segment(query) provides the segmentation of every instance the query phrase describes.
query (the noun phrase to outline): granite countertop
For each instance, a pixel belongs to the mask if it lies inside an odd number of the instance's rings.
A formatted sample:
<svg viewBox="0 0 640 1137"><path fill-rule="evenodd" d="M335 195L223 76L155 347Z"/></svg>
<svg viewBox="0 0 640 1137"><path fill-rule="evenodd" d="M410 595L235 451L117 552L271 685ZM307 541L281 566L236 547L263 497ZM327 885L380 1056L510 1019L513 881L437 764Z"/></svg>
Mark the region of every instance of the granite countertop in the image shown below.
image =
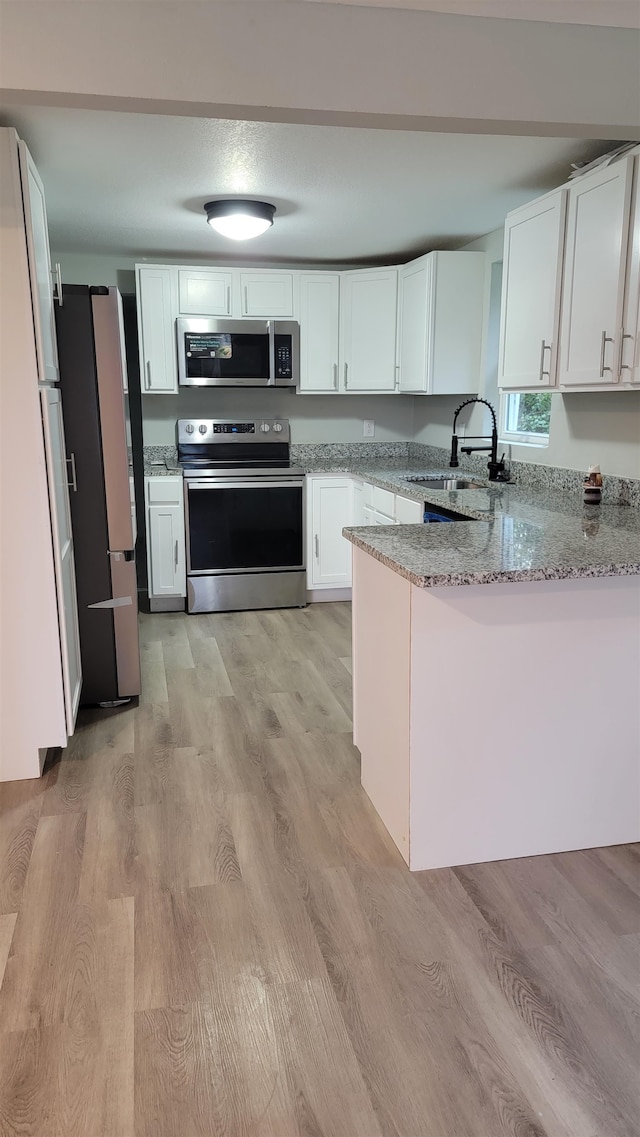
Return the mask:
<svg viewBox="0 0 640 1137"><path fill-rule="evenodd" d="M366 467L344 464L315 468L313 472L342 472L360 476L378 486L430 504L442 506L466 515L471 520L446 524L352 527L343 530L347 539L419 587L433 587L502 582L640 574L640 512L628 506L614 505L584 506L579 494L497 483L478 490L438 491L403 480L409 475L451 476L451 470L425 470L424 466L383 467L371 462ZM461 469L460 477L470 475Z"/></svg>

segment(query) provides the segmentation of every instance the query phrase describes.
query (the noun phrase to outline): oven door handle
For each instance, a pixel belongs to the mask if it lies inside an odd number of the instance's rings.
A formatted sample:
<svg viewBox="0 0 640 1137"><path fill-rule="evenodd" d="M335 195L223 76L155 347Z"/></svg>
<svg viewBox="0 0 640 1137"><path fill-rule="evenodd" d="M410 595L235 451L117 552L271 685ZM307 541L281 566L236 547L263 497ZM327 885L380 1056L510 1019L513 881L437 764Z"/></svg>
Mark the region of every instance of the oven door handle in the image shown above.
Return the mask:
<svg viewBox="0 0 640 1137"><path fill-rule="evenodd" d="M232 488L237 489L272 488L287 488L304 487L304 477L291 479L284 478L280 479L263 478L259 479L253 479L247 478L230 480L218 479L199 480L195 479L185 479L187 490L194 489L219 490Z"/></svg>

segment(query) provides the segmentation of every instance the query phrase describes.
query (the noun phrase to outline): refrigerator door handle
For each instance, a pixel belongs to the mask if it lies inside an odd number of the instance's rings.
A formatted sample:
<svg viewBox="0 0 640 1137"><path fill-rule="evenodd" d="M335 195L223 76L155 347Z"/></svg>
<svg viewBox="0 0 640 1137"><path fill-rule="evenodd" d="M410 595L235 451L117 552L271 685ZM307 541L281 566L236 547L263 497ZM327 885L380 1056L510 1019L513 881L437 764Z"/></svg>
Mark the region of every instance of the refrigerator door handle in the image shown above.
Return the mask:
<svg viewBox="0 0 640 1137"><path fill-rule="evenodd" d="M133 599L130 595L123 597L118 597L87 605L87 609L112 609L129 606L133 604Z"/></svg>

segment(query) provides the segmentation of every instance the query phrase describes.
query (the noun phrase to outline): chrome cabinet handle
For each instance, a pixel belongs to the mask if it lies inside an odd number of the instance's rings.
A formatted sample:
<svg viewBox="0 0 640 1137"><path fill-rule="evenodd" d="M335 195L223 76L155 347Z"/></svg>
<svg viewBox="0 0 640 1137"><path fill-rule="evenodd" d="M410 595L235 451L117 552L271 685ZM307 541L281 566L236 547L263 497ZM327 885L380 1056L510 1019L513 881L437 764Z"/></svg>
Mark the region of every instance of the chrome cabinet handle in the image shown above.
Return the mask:
<svg viewBox="0 0 640 1137"><path fill-rule="evenodd" d="M624 369L631 370L632 368L632 364L626 364L622 362L624 349L624 340L634 340L635 338L633 334L629 333L624 333L624 328L621 328L621 353L620 370Z"/></svg>
<svg viewBox="0 0 640 1137"><path fill-rule="evenodd" d="M539 373L539 381L542 382L544 376L550 377L550 371L544 371L544 361L545 351L548 350L551 352L551 344L547 344L544 338L541 343L541 349Z"/></svg>
<svg viewBox="0 0 640 1137"><path fill-rule="evenodd" d="M71 468L71 480L67 482L68 487L77 493L77 481L75 459L75 453L71 453L70 456L65 459L67 464L70 464Z"/></svg>
<svg viewBox="0 0 640 1137"><path fill-rule="evenodd" d="M227 287L227 314L231 314L231 287L229 284Z"/></svg>
<svg viewBox="0 0 640 1137"><path fill-rule="evenodd" d="M152 378L151 373L151 363L147 359L145 370L145 389L150 391L151 387Z"/></svg>
<svg viewBox="0 0 640 1137"><path fill-rule="evenodd" d="M245 285L244 290L244 297L245 301L244 310L244 315L248 315L248 286Z"/></svg>
<svg viewBox="0 0 640 1137"><path fill-rule="evenodd" d="M348 387L348 363L344 362L344 384L346 390Z"/></svg>
<svg viewBox="0 0 640 1137"><path fill-rule="evenodd" d="M177 538L175 542L174 557L174 566L177 570L178 565L179 553L178 540Z"/></svg>
<svg viewBox="0 0 640 1137"><path fill-rule="evenodd" d="M314 538L315 556L316 560L319 560L319 538L318 534L315 534Z"/></svg>
<svg viewBox="0 0 640 1137"><path fill-rule="evenodd" d="M399 390L400 384L400 364L395 364L395 388Z"/></svg>
<svg viewBox="0 0 640 1137"><path fill-rule="evenodd" d="M604 378L604 371L612 371L611 366L605 366L605 358L606 342L614 344L614 337L608 337L605 329L602 333L600 367L599 377Z"/></svg>
<svg viewBox="0 0 640 1137"><path fill-rule="evenodd" d="M338 391L338 364L334 362L333 367L333 384L334 390Z"/></svg>

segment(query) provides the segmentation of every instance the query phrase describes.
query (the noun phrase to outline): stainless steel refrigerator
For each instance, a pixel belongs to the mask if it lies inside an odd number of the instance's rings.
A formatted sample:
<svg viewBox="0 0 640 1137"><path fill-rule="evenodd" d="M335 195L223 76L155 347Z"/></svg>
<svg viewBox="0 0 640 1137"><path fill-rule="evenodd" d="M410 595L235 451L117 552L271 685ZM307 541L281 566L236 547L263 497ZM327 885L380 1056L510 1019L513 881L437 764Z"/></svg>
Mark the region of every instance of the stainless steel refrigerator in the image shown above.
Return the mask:
<svg viewBox="0 0 640 1137"><path fill-rule="evenodd" d="M64 428L70 471L70 505L74 541L82 671L81 703L111 705L141 694L135 549L135 504L128 405L126 360L121 297L116 288L63 285L62 304L55 309Z"/></svg>

